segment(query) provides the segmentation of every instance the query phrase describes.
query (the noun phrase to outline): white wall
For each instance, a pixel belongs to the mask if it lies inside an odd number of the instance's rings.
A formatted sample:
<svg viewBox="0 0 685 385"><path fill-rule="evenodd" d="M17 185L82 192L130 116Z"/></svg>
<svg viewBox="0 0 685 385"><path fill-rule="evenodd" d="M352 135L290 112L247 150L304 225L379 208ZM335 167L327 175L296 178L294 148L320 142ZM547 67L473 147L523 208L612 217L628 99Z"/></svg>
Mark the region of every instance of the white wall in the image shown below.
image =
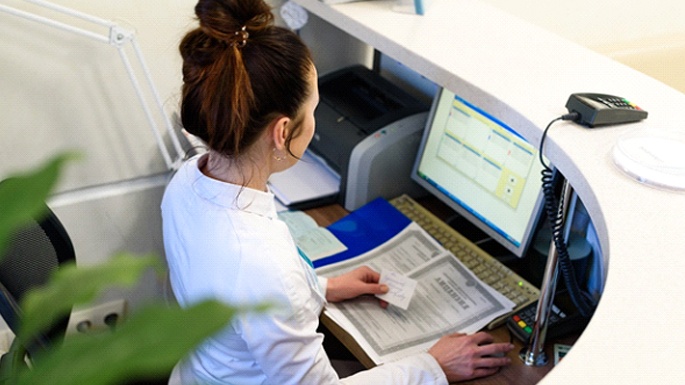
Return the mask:
<svg viewBox="0 0 685 385"><path fill-rule="evenodd" d="M144 114L117 50L114 46L17 17L0 13L0 35L4 37L0 50L0 82L3 94L0 109L3 119L0 139L7 150L0 153L0 173L33 164L47 156L63 149L77 149L86 155L85 160L70 168L58 191L65 191L162 172L166 169ZM116 21L137 31L136 35L151 69L153 78L168 112L176 109L180 75L180 60L177 54L177 41L190 22L194 1L104 1L62 0L55 3L99 18ZM39 14L107 36L108 29L32 5L26 1L4 0L3 4ZM135 64L133 51L126 49L131 61ZM142 71L137 71L138 80L143 81Z"/></svg>
<svg viewBox="0 0 685 385"><path fill-rule="evenodd" d="M117 50L114 46L0 12L0 91L3 95L0 99L0 178L39 163L59 151L75 149L85 155L82 160L70 165L50 203L72 237L79 265L98 264L118 251L153 252L163 257L159 203L170 171L160 152ZM177 110L181 78L181 62L177 48L179 40L193 24L194 0L116 0L55 0L54 4L66 7L134 29L167 115ZM109 29L33 5L27 1L1 0L0 4L37 14L107 36ZM162 283L151 276L147 276L135 289L108 294L105 298L125 296L131 308L161 294ZM145 79L136 63L134 52L128 47L127 53L141 82ZM156 124L164 130L163 115L155 115ZM154 108L152 94L146 93L147 98Z"/></svg>
<svg viewBox="0 0 685 385"><path fill-rule="evenodd" d="M373 48L352 37L345 32L333 26L314 15L310 15L308 24L300 30L300 35L304 41L308 44L312 52L317 69L320 75L355 64L363 64L369 67L372 67Z"/></svg>

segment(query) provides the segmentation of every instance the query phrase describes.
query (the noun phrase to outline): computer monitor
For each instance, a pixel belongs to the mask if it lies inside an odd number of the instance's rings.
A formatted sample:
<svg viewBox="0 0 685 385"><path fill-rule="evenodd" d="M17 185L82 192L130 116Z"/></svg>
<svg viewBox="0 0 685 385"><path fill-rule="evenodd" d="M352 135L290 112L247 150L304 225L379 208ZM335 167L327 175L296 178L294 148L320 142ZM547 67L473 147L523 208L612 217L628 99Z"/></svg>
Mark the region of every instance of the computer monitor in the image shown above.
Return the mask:
<svg viewBox="0 0 685 385"><path fill-rule="evenodd" d="M412 172L412 179L519 258L524 256L534 234L543 203L541 184L541 165L538 159L538 150L513 129L484 110L449 90L442 88L437 92L427 120L427 124Z"/></svg>

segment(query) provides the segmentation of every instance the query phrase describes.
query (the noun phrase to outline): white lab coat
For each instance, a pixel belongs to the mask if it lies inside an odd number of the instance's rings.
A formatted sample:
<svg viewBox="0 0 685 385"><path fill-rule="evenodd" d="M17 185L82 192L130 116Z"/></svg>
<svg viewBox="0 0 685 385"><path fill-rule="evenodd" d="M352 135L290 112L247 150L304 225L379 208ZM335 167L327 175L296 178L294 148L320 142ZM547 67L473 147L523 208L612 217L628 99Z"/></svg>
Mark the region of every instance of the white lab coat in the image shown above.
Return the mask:
<svg viewBox="0 0 685 385"><path fill-rule="evenodd" d="M236 318L222 331L205 342L186 359L180 370L184 382L206 384L272 384L276 385L301 384L342 384L447 384L445 376L433 357L425 353L374 368L340 380L322 346L323 337L317 330L320 314L325 304L326 279L317 277L309 265L300 257L286 225L277 218L273 194L217 181L202 175L199 165L206 161L206 154L187 161L178 171L167 188L162 203L164 241L172 287L180 306L186 306L210 297L231 304L254 304L267 301L277 305L265 314L247 313Z"/></svg>

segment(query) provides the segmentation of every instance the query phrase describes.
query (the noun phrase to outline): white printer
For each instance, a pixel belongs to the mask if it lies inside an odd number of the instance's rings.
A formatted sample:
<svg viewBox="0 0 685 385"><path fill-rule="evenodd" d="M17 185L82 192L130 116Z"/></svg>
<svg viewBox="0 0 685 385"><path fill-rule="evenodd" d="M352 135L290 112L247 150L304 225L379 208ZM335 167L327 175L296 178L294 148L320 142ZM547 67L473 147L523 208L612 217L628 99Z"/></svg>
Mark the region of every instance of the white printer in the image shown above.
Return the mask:
<svg viewBox="0 0 685 385"><path fill-rule="evenodd" d="M316 132L309 148L315 154L324 159L328 166L339 174L341 181L337 201L351 211L378 197L389 199L404 193L416 196L423 190L411 180L410 175L427 116L428 106L368 68L360 65L342 69L322 76L319 80L320 104L315 112Z"/></svg>

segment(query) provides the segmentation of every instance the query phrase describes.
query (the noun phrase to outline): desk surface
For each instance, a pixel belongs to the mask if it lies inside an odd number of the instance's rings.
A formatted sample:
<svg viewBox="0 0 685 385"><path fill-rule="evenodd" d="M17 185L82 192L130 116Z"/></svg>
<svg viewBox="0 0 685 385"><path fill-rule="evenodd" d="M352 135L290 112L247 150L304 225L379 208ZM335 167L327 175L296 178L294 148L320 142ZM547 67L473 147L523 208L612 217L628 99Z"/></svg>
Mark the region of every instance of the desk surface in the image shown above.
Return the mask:
<svg viewBox="0 0 685 385"><path fill-rule="evenodd" d="M538 143L546 123L566 112L564 105L570 93L577 92L602 92L626 97L650 112L648 119L640 123L589 130L565 121L554 126L545 145L545 154L570 182L587 208L598 233L607 273L604 293L592 320L562 364L550 372L541 382L547 384L611 383L632 384L661 383L682 384L682 359L685 355L685 338L681 330L685 322L685 308L677 301L685 291L685 244L682 233L685 222L685 193L649 188L627 177L613 165L611 150L621 136L632 133L651 133L685 129L685 95L641 73L477 0L433 0L426 16L406 15L391 11L394 1L367 1L328 6L317 0L294 0L323 19L442 85L474 98L497 117L517 128L531 142ZM583 10L568 9L565 13L574 12L581 18Z"/></svg>
<svg viewBox="0 0 685 385"><path fill-rule="evenodd" d="M511 341L517 346L509 354L512 360L512 364L493 376L466 382L462 382L459 384L498 385L514 384L525 385L537 384L554 366L553 359L553 343L574 344L576 336L550 341L544 349L550 361L546 366L538 367L527 367L517 356L524 346L521 342L515 339ZM344 344L365 367L369 368L374 366L373 362L349 334L324 315L321 320L329 331ZM308 214L313 217L320 226L327 226L348 213L341 205L334 204L329 206L307 210ZM490 331L497 342L506 342L511 340L511 336L505 325Z"/></svg>

